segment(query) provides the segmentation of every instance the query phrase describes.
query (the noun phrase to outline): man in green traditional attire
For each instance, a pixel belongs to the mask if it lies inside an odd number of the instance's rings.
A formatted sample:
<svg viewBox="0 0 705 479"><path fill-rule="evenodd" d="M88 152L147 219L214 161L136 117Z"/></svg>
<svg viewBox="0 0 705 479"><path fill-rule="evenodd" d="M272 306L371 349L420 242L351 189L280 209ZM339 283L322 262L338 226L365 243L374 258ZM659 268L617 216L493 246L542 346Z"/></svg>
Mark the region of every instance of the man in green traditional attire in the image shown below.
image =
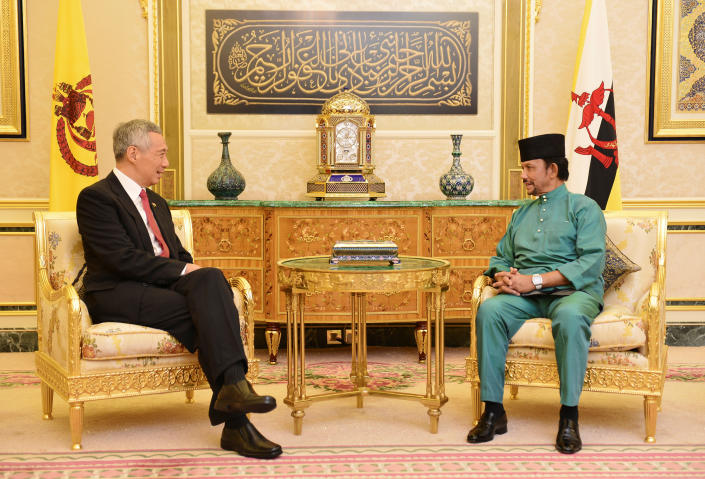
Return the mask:
<svg viewBox="0 0 705 479"><path fill-rule="evenodd" d="M536 198L515 211L485 275L492 277L499 294L483 302L477 312L477 337L481 398L486 406L478 423L468 434L468 443L490 442L496 434L507 433L507 417L503 405L505 365L509 341L528 318L542 317L551 319L560 384L561 405L556 448L561 453L575 453L582 448L578 425L578 405L586 369L591 325L603 306L603 286L602 271L604 266L606 225L603 213L595 201L583 195L569 192L564 184L568 177L568 162L565 156L565 137L560 134L547 134L519 140L522 168L522 178L528 193Z"/></svg>

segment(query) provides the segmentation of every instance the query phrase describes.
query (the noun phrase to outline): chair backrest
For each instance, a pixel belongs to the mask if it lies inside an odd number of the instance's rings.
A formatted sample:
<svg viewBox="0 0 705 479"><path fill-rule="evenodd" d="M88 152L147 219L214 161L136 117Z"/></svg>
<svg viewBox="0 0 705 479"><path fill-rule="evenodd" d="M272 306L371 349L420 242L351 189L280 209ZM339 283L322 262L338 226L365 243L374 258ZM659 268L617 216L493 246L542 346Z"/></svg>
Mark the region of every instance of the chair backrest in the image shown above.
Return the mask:
<svg viewBox="0 0 705 479"><path fill-rule="evenodd" d="M663 291L665 278L665 247L667 223L667 216L665 211L626 211L604 212L607 226L607 235L620 250L632 261L641 267L641 270L627 275L612 286L606 293L604 297L605 306L614 305L626 306L630 311L638 312L644 305L644 301L647 301L651 286L654 282L658 282L660 290Z"/></svg>
<svg viewBox="0 0 705 479"><path fill-rule="evenodd" d="M77 225L75 212L46 212L34 211L36 243L35 251L36 257L35 261L37 271L46 268L48 278L53 289L58 289L67 284L72 284L84 264L83 246ZM193 240L191 218L188 210L172 210L172 216L176 233L185 249L193 255Z"/></svg>

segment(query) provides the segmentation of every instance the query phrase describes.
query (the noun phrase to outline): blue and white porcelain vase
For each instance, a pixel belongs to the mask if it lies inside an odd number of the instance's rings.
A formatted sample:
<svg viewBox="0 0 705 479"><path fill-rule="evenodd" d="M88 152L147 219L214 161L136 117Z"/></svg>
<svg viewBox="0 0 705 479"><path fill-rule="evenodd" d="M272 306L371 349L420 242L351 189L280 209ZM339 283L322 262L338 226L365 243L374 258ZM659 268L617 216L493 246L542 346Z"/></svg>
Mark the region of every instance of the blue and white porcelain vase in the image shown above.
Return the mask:
<svg viewBox="0 0 705 479"><path fill-rule="evenodd" d="M246 183L244 178L240 172L234 168L231 162L228 148L229 138L232 132L219 132L218 135L221 139L222 147L221 161L219 165L209 176L207 180L207 188L214 196L216 200L237 200L239 195L245 189Z"/></svg>
<svg viewBox="0 0 705 479"><path fill-rule="evenodd" d="M474 186L474 180L472 176L464 171L460 163L460 157L461 155L460 146L462 135L452 133L451 137L453 145L453 152L452 150L453 162L449 171L440 177L439 184L442 193L450 200L463 199L470 194Z"/></svg>

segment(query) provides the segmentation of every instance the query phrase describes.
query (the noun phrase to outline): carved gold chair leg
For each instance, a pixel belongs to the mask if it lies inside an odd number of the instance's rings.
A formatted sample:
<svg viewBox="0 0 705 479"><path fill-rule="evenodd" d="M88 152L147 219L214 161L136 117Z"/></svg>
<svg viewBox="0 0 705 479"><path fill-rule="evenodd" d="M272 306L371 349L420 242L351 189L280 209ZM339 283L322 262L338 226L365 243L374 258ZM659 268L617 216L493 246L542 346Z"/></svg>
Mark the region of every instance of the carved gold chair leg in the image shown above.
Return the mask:
<svg viewBox="0 0 705 479"><path fill-rule="evenodd" d="M43 419L48 420L53 419L52 413L53 409L53 389L43 381L41 383L41 395L43 415Z"/></svg>
<svg viewBox="0 0 705 479"><path fill-rule="evenodd" d="M281 338L281 328L275 323L267 323L265 331L265 340L268 348L269 356L269 364L276 364L278 351Z"/></svg>
<svg viewBox="0 0 705 479"><path fill-rule="evenodd" d="M184 401L188 404L192 404L196 401L194 400L195 390L193 389L187 389L185 392L186 397L186 401Z"/></svg>
<svg viewBox="0 0 705 479"><path fill-rule="evenodd" d="M518 394L519 386L517 385L510 385L510 399L515 400L518 398Z"/></svg>
<svg viewBox="0 0 705 479"><path fill-rule="evenodd" d="M425 349L425 339L428 333L427 324L424 320L421 322L417 322L415 327L414 334L417 346L418 352L418 359L419 363L424 363L426 360L427 352Z"/></svg>
<svg viewBox="0 0 705 479"><path fill-rule="evenodd" d="M83 448L81 443L83 426L84 416L84 403L81 401L69 403L69 418L71 435L72 449L75 450L79 450Z"/></svg>
<svg viewBox="0 0 705 479"><path fill-rule="evenodd" d="M473 406L472 405L474 415L473 420L473 425L477 425L479 421L480 417L482 413L481 409L482 403L481 405L480 384L477 382L473 382L471 385L471 395Z"/></svg>
<svg viewBox="0 0 705 479"><path fill-rule="evenodd" d="M644 410L646 433L645 442L650 443L655 443L655 438L658 403L658 397L654 396L644 396Z"/></svg>

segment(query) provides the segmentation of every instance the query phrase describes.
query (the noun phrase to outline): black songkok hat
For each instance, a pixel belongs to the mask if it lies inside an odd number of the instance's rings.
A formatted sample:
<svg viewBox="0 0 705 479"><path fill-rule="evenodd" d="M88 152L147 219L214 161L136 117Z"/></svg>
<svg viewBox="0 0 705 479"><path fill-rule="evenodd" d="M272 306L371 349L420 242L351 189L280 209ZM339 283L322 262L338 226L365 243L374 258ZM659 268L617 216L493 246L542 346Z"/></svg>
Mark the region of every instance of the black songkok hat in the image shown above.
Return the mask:
<svg viewBox="0 0 705 479"><path fill-rule="evenodd" d="M536 136L518 140L518 144L522 162L537 159L543 159L550 163L556 160L565 158L565 138L563 134L544 134Z"/></svg>

